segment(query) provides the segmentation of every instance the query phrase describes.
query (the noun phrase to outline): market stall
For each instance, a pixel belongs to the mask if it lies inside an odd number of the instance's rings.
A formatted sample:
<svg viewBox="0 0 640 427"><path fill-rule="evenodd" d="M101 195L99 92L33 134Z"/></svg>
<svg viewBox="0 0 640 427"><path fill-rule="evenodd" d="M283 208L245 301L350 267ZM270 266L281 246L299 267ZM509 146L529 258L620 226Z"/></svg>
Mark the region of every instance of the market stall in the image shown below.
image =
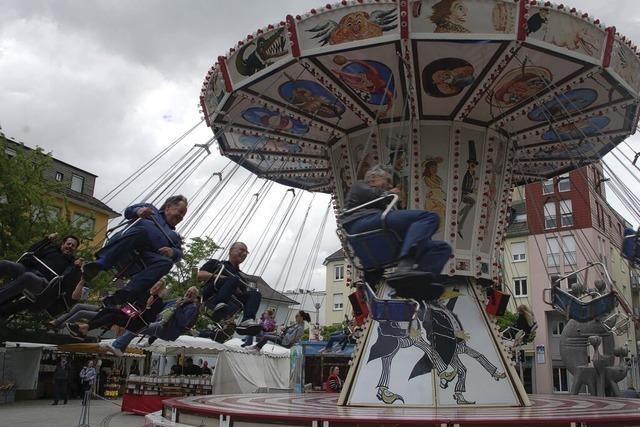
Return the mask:
<svg viewBox="0 0 640 427"><path fill-rule="evenodd" d="M172 397L229 393L245 393L267 388L287 388L289 381L289 350L273 345L266 345L262 353L251 352L241 347L241 340L237 339L221 344L208 339L189 336L181 336L175 341L156 340L150 346L145 338L141 341L136 340L127 348L127 352L143 349L155 355L183 357L197 355L217 355L217 363L212 375L191 376L181 375L130 375L127 379L126 392L124 393L121 410L126 412L147 413L162 409L162 400Z"/></svg>

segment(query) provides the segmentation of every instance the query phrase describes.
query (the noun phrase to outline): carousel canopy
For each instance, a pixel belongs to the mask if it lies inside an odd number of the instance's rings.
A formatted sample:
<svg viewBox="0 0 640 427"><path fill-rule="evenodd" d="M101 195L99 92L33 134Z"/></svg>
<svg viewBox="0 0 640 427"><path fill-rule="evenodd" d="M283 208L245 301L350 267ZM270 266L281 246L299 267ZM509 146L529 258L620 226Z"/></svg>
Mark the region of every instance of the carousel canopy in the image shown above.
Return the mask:
<svg viewBox="0 0 640 427"><path fill-rule="evenodd" d="M374 1L360 0L328 5L263 28L237 44L208 71L200 98L206 121L219 138L221 151L255 173L286 185L328 193L362 176L361 168L372 162L391 162L400 157L421 156L410 167L416 176L424 163L442 161L443 154L398 143L404 139L435 139L451 147L455 144L454 126L493 132L507 141L517 166L511 184L551 177L598 159L635 131L638 115L638 96L640 89L640 58L628 40L596 19L573 8L539 1L463 0ZM490 144L469 146L473 162ZM443 131L442 124L452 126L450 133Z"/></svg>

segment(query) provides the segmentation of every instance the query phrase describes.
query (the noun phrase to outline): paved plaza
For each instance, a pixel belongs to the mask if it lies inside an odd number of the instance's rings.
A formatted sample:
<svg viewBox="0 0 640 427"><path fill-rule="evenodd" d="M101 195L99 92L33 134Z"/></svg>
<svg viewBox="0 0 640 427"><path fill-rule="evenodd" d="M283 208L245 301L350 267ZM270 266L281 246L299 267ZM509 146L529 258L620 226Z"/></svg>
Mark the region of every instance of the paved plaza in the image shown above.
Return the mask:
<svg viewBox="0 0 640 427"><path fill-rule="evenodd" d="M0 425L4 426L19 427L26 426L73 427L78 425L82 408L80 400L70 400L67 405L52 406L50 400L32 400L28 401L19 401L13 404L0 405ZM90 408L90 425L97 427L117 426L122 427L141 427L144 423L144 416L127 414L120 412L121 399L105 401L101 400L92 400Z"/></svg>

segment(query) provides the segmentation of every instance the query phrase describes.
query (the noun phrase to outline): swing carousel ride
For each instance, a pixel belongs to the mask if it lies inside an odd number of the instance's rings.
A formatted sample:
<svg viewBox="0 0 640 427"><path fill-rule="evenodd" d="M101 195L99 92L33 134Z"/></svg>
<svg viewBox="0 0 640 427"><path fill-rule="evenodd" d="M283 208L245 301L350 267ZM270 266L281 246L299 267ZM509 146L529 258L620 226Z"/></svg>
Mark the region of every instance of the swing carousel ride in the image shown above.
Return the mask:
<svg viewBox="0 0 640 427"><path fill-rule="evenodd" d="M566 6L531 0L357 0L328 5L259 30L236 45L207 72L200 99L206 123L213 131L223 154L259 177L304 190L331 194L336 216L342 210L348 188L374 164L386 164L393 173L403 207L437 212L442 221L434 239L445 240L454 250L443 272L446 292L436 301L419 301L408 318L391 318L383 313L369 316L340 397L325 394L212 396L165 401L176 422L207 418L211 425L231 425L233 419L251 425L278 421L292 425L417 424L421 425L515 423L567 425L571 422L640 422L640 406L630 401L581 396L527 396L505 343L500 339L493 316L487 313L487 291L501 279L500 252L509 221L513 187L550 178L596 162L635 132L639 117L640 58L629 40L587 14ZM369 303L410 305L414 302L390 298L385 286ZM355 253L352 281L357 282L359 260ZM348 240L342 239L346 253L353 255Z"/></svg>

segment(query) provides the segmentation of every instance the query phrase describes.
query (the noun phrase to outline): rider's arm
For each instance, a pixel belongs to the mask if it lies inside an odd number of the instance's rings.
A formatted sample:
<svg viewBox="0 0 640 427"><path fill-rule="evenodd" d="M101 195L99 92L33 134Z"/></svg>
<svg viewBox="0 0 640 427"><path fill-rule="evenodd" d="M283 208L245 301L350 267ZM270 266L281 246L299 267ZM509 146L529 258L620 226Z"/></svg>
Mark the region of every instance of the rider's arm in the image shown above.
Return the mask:
<svg viewBox="0 0 640 427"><path fill-rule="evenodd" d="M30 246L27 252L35 252L40 249L47 245L51 244L51 241L48 236Z"/></svg>
<svg viewBox="0 0 640 427"><path fill-rule="evenodd" d="M84 280L80 280L74 289L71 295L72 300L76 301L80 301L81 300L86 299L86 295L88 288L84 286L85 284Z"/></svg>
<svg viewBox="0 0 640 427"><path fill-rule="evenodd" d="M155 212L157 212L157 210L152 204L146 203L140 203L129 206L125 210L125 211L124 215L126 219L134 219L138 218L137 213L137 211L141 208L147 208L147 207L151 209Z"/></svg>
<svg viewBox="0 0 640 427"><path fill-rule="evenodd" d="M182 248L179 246L175 246L177 247L172 247L172 254L171 258L172 258L174 262L176 262L182 258L183 254Z"/></svg>
<svg viewBox="0 0 640 427"><path fill-rule="evenodd" d="M197 276L198 281L203 282L207 282L215 273L215 272L219 270L221 263L219 260L211 259L206 262L199 270Z"/></svg>

